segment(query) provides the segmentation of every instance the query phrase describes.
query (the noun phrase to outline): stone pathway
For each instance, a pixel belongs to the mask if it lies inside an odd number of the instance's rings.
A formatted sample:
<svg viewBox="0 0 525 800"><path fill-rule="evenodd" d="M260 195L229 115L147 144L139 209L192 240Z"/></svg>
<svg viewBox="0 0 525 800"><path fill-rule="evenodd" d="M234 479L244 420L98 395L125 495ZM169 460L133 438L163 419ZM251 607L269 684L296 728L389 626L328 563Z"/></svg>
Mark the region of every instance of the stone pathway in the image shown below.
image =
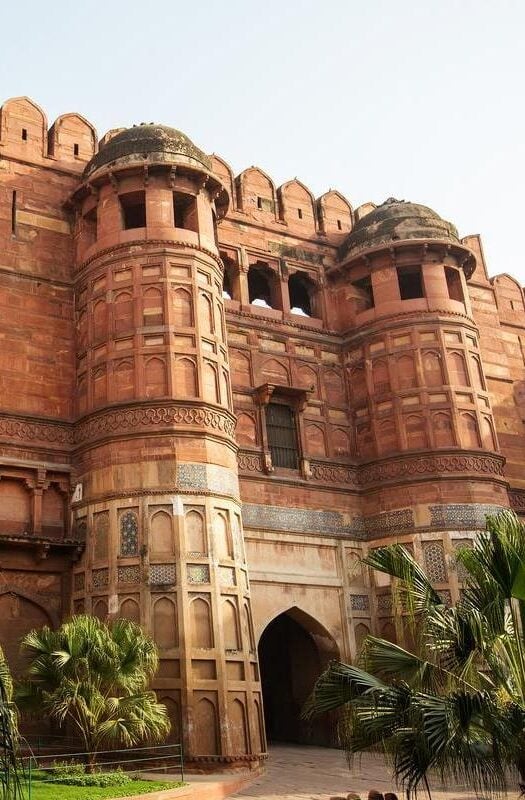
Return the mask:
<svg viewBox="0 0 525 800"><path fill-rule="evenodd" d="M376 789L381 792L394 791L388 770L380 756L365 754L355 763L351 772L342 752L334 749L288 745L271 746L266 772L252 783L232 796L237 800L247 800L252 797L261 800L328 800L333 796L344 796L353 790L366 800L369 789ZM474 800L474 794L470 793L463 787L440 787L437 781L431 782L432 800ZM426 793L421 789L420 800L428 800ZM399 800L404 800L403 792L398 792ZM517 793L509 796L513 800L517 797Z"/></svg>

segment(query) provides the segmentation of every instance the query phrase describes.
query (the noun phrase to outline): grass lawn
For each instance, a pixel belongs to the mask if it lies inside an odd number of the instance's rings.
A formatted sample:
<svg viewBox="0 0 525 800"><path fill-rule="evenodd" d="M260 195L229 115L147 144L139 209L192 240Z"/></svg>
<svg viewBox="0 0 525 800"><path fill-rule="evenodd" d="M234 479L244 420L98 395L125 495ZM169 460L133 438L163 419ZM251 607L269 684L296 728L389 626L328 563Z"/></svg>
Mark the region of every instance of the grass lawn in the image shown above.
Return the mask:
<svg viewBox="0 0 525 800"><path fill-rule="evenodd" d="M75 786L38 781L32 783L31 800L94 800L125 797L168 789L175 789L186 784L179 782L166 782L135 780L120 787L116 786L108 787L82 786Z"/></svg>

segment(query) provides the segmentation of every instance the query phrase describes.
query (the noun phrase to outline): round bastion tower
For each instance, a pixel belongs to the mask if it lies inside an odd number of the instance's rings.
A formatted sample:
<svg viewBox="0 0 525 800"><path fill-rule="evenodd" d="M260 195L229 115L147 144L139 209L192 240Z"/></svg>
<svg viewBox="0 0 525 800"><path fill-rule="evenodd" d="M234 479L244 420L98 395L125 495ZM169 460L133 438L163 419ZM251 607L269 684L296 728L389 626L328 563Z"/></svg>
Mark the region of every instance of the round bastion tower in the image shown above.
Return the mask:
<svg viewBox="0 0 525 800"><path fill-rule="evenodd" d="M455 567L454 550L470 544L477 531L485 528L485 515L509 504L506 485L479 348L479 333L473 319L466 283L476 267L475 256L460 240L455 227L424 206L391 199L360 217L340 249L338 265L329 272L345 335L347 369L360 470L364 527L370 548L395 540L406 543L423 564L446 602L458 599L462 572ZM401 616L393 610L391 593L382 576L376 574L370 615L376 630L388 638L403 636Z"/></svg>
<svg viewBox="0 0 525 800"><path fill-rule="evenodd" d="M259 676L243 538L222 290L223 267L216 247L215 220L226 212L229 198L219 179L212 173L210 159L177 129L151 124L110 132L84 171L82 184L73 197L76 213L77 403L75 525L86 530L87 546L73 576L73 611L88 611L102 618L126 617L136 621L155 639L160 651L160 667L153 686L171 714L173 742L183 741L187 759L256 761L265 748Z"/></svg>

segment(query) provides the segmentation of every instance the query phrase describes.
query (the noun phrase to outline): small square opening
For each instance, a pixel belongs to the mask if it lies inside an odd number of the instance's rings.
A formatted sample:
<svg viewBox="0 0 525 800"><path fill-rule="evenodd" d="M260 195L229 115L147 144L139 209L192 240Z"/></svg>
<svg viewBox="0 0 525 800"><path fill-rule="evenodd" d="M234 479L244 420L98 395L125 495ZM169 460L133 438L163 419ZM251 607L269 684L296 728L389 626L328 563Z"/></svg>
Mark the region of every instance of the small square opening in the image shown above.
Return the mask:
<svg viewBox="0 0 525 800"><path fill-rule="evenodd" d="M420 264L415 266L399 267L397 268L399 288L401 300L415 299L424 297L422 270Z"/></svg>
<svg viewBox="0 0 525 800"><path fill-rule="evenodd" d="M198 232L197 207L195 196L180 192L173 192L174 227Z"/></svg>
<svg viewBox="0 0 525 800"><path fill-rule="evenodd" d="M120 195L120 200L122 212L124 229L133 229L146 227L146 214L145 191L138 191Z"/></svg>
<svg viewBox="0 0 525 800"><path fill-rule="evenodd" d="M78 156L79 154L79 147L78 143L74 143L73 147L74 155L74 156Z"/></svg>
<svg viewBox="0 0 525 800"><path fill-rule="evenodd" d="M371 276L369 275L354 281L351 284L358 290L359 294L357 306L357 311L362 311L374 308L375 303L372 285Z"/></svg>
<svg viewBox="0 0 525 800"><path fill-rule="evenodd" d="M26 128L22 128L21 135L21 137L23 141L27 141L28 136L27 134L27 130Z"/></svg>
<svg viewBox="0 0 525 800"><path fill-rule="evenodd" d="M451 267L445 267L445 275L449 298L456 301L464 302L463 292L461 282L461 277L458 270Z"/></svg>

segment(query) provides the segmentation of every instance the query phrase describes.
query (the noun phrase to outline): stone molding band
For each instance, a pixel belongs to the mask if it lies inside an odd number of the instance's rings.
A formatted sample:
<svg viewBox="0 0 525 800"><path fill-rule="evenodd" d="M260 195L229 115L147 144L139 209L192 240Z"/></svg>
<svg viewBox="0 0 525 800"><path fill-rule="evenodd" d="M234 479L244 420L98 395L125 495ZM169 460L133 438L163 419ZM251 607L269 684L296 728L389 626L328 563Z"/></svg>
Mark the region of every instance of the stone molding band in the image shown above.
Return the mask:
<svg viewBox="0 0 525 800"><path fill-rule="evenodd" d="M0 437L32 442L39 442L67 447L72 446L74 442L73 435L73 427L71 423L53 423L36 419L29 419L15 415L7 414L0 414Z"/></svg>
<svg viewBox="0 0 525 800"><path fill-rule="evenodd" d="M505 459L497 454L481 454L462 451L412 456L404 454L402 460L398 457L362 465L336 464L330 461L313 460L309 462L311 478L322 483L336 484L357 489L365 489L388 482L393 482L408 478L418 479L441 474L457 474L463 477L470 477L474 474L494 478L504 478L503 470ZM241 449L238 454L238 463L240 472L245 474L264 473L264 456L260 453Z"/></svg>
<svg viewBox="0 0 525 800"><path fill-rule="evenodd" d="M223 436L234 442L235 417L225 409L203 405L190 405L173 401L156 405L144 405L100 411L78 422L75 427L75 442L77 446L94 443L109 436L126 434L148 428L168 430L172 432L178 428L195 428Z"/></svg>

